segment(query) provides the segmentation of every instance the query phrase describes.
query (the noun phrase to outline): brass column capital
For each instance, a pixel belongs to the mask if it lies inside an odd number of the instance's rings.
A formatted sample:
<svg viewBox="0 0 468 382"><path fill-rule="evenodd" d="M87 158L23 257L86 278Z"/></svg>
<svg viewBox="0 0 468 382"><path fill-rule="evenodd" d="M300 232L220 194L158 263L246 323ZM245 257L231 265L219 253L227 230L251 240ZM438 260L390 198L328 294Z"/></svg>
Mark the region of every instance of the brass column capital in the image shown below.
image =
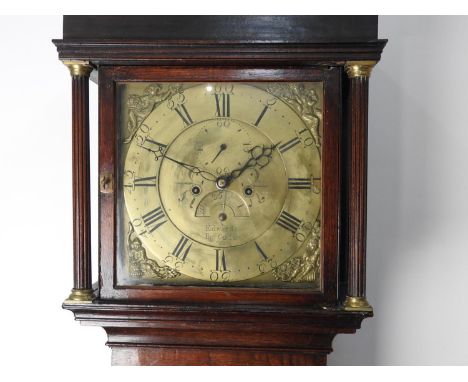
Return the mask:
<svg viewBox="0 0 468 382"><path fill-rule="evenodd" d="M349 78L366 77L370 77L371 72L374 66L376 65L377 61L347 61L345 64L345 69L347 74Z"/></svg>
<svg viewBox="0 0 468 382"><path fill-rule="evenodd" d="M92 72L93 68L89 61L69 60L62 60L63 64L69 69L71 76L76 76L89 77L90 73Z"/></svg>

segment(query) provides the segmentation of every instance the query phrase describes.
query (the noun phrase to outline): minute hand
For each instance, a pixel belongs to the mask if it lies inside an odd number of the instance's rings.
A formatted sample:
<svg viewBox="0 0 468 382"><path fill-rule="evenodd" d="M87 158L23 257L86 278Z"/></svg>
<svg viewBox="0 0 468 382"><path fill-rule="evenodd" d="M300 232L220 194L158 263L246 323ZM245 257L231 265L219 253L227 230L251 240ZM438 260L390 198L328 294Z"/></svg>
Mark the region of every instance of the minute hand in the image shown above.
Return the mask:
<svg viewBox="0 0 468 382"><path fill-rule="evenodd" d="M164 154L163 158L167 159L185 168L191 172L202 177L207 180L215 182L217 178L216 176L207 171L202 170L196 166L185 163L172 158Z"/></svg>

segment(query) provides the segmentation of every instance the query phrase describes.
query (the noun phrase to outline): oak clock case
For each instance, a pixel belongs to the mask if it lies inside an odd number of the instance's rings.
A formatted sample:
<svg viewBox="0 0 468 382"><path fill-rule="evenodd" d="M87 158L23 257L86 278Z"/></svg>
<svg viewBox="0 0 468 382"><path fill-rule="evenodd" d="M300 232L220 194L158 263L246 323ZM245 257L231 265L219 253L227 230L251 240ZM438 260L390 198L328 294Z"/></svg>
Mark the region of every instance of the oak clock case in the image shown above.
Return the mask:
<svg viewBox="0 0 468 382"><path fill-rule="evenodd" d="M374 16L64 16L63 39L53 41L64 64L70 69L72 88L73 182L73 290L63 305L83 325L101 326L106 331L114 365L325 365L336 333L354 333L373 311L366 298L366 205L368 90L371 70L379 60L386 41L378 39L378 18ZM90 188L89 105L89 80L99 84L99 189ZM99 192L99 280L93 284L91 274L91 192Z"/></svg>
<svg viewBox="0 0 468 382"><path fill-rule="evenodd" d="M323 82L190 82L176 83L120 82L116 87L119 104L119 119L118 154L119 158L118 235L121 239L118 251L118 285L195 285L253 287L304 288L320 291L321 152L323 93Z"/></svg>

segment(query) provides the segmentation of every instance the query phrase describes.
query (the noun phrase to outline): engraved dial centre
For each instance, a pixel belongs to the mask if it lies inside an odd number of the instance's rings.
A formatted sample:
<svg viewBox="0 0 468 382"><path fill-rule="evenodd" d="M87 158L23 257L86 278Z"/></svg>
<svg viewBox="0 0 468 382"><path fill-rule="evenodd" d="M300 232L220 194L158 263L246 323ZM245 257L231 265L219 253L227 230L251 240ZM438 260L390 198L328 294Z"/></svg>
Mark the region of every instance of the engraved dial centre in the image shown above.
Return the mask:
<svg viewBox="0 0 468 382"><path fill-rule="evenodd" d="M260 131L247 123L232 119L227 122L216 117L193 125L178 135L168 147L162 161L159 175L160 183L160 198L168 217L179 230L192 240L209 246L225 248L244 244L262 235L275 221L281 211L287 192L287 177L284 163L278 151L274 149L274 144ZM252 197L252 191L256 184L259 190L259 198ZM262 206L267 201L268 209ZM197 187L198 194L193 191Z"/></svg>

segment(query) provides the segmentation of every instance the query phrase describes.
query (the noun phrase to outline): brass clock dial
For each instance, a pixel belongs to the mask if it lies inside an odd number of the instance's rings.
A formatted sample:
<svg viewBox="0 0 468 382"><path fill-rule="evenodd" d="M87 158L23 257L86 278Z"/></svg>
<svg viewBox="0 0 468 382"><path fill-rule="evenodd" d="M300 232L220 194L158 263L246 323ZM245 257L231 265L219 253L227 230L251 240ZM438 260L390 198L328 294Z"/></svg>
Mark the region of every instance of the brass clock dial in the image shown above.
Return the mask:
<svg viewBox="0 0 468 382"><path fill-rule="evenodd" d="M156 266L167 279L178 276L204 283L240 283L257 279L267 283L271 281L305 281L310 258L315 256L315 275L308 278L316 281L320 237L321 170L320 143L322 84L318 83L271 84L267 83L186 83L182 84L143 84L143 95L136 96L128 88L128 129L125 138L127 149L123 164L124 208L129 224L128 245L130 261L139 256L146 260L146 267Z"/></svg>

